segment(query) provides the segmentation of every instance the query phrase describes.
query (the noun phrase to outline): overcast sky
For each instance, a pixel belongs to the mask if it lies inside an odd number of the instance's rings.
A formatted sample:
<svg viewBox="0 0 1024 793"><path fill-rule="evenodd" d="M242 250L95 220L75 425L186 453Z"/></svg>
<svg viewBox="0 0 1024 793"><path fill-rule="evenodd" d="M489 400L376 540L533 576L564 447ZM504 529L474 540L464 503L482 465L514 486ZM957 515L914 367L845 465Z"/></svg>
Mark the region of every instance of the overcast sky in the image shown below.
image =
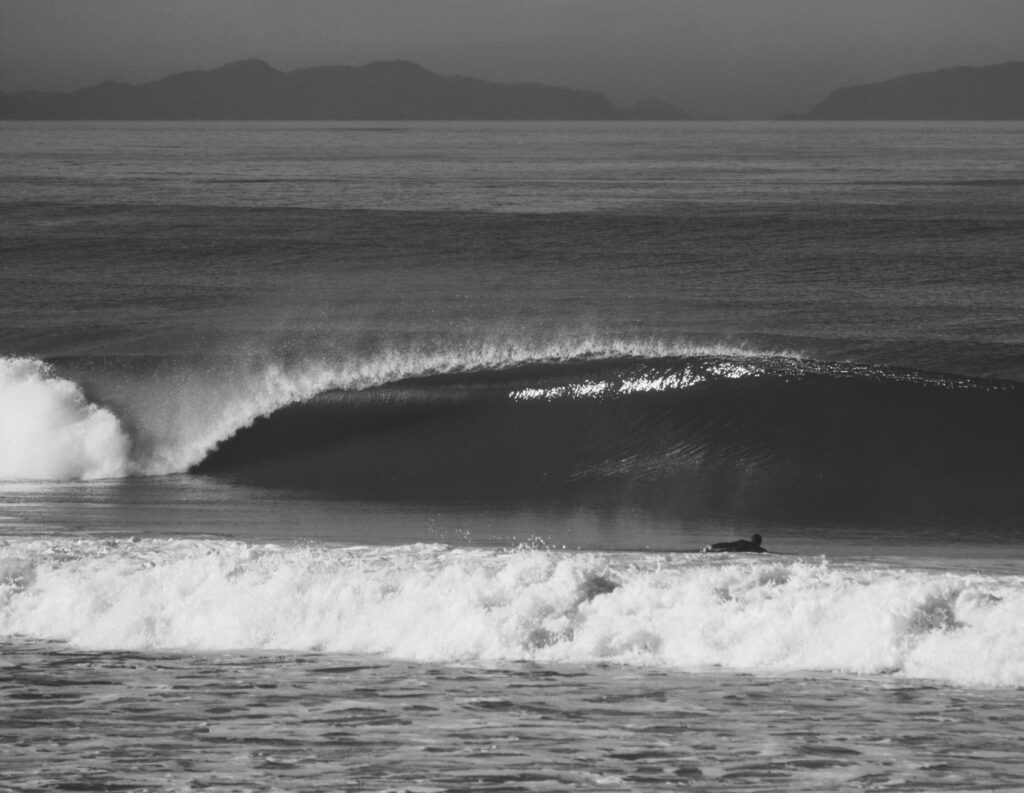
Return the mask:
<svg viewBox="0 0 1024 793"><path fill-rule="evenodd" d="M250 56L260 58L283 70L326 64L361 65L372 60L409 59L441 74L460 74L501 81L534 81L602 91L620 106L656 94L699 116L770 117L789 111L802 112L836 87L954 65L979 65L1024 59L1024 0L0 0L0 89L69 90L110 79L137 84L187 69L207 69Z"/></svg>

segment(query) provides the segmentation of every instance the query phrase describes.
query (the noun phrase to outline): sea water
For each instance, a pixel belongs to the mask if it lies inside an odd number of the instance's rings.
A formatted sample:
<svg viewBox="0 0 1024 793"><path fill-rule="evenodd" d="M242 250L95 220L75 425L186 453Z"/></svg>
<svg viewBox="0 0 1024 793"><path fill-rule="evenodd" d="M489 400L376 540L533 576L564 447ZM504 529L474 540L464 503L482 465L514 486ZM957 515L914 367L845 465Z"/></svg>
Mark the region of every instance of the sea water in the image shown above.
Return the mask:
<svg viewBox="0 0 1024 793"><path fill-rule="evenodd" d="M1024 785L1018 738L1024 723L1024 442L1024 162L1021 124L618 123L521 124L4 123L0 141L0 787L13 790L736 790L1012 790ZM701 555L704 544L759 533L772 555Z"/></svg>

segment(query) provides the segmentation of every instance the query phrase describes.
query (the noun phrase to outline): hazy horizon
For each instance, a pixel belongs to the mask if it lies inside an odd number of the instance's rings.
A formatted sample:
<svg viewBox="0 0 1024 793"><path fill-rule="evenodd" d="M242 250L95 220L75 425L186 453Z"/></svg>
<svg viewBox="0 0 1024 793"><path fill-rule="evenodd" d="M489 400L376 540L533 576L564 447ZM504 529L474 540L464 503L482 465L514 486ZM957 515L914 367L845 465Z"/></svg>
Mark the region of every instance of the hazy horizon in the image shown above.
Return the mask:
<svg viewBox="0 0 1024 793"><path fill-rule="evenodd" d="M804 112L835 88L951 66L978 66L1023 59L1024 4L1016 0L900 0L775 0L771 4L750 0L514 0L502 4L479 0L362 0L281 2L277 0L134 0L131 4L115 0L35 0L31 3L0 0L0 90L73 90L109 80L139 84L185 70L208 69L246 58L259 58L284 71L319 65L359 65L378 60L409 59L440 75L460 74L501 82L535 82L600 91L620 107L650 96L662 97L697 117L773 117L788 112Z"/></svg>

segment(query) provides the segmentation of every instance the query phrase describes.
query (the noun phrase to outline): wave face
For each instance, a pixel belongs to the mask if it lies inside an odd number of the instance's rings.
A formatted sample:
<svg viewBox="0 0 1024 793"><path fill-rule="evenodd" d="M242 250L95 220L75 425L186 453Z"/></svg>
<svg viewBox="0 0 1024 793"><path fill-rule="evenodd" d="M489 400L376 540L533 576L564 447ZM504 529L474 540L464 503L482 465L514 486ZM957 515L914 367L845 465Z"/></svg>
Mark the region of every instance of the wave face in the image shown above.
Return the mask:
<svg viewBox="0 0 1024 793"><path fill-rule="evenodd" d="M270 412L225 440L192 470L263 485L321 491L341 498L496 503L584 503L612 508L628 503L670 513L832 521L863 520L1015 525L1024 508L1024 389L1018 384L933 375L916 371L809 361L791 358L702 354L659 358L625 357L525 364L506 368L411 377L358 390L331 390Z"/></svg>
<svg viewBox="0 0 1024 793"><path fill-rule="evenodd" d="M379 548L285 547L210 540L76 540L9 538L0 541L0 637L60 641L89 649L285 650L375 654L426 661L614 662L632 665L772 671L826 671L933 678L966 685L1024 686L1024 585L1018 576L983 576L830 564L822 560L762 558L739 561L698 555L589 554L530 549L504 552L425 545Z"/></svg>

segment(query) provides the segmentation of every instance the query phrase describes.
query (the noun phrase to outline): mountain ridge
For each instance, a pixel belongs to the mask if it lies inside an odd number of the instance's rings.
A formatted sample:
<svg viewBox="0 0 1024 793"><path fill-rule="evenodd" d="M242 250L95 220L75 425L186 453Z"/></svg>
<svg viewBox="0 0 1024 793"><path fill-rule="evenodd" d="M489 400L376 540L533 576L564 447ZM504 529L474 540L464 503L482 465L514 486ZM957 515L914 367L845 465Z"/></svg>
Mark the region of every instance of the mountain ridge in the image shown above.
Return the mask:
<svg viewBox="0 0 1024 793"><path fill-rule="evenodd" d="M904 75L876 83L843 87L835 90L822 102L813 107L805 118L818 120L1024 120L1024 61L1013 61L981 67L962 66Z"/></svg>
<svg viewBox="0 0 1024 793"><path fill-rule="evenodd" d="M619 110L602 93L535 83L500 83L464 76L440 76L408 60L375 61L362 66L315 66L284 72L259 59L245 59L208 70L189 70L138 85L109 81L67 93L24 91L0 95L0 118L32 120L596 120L630 118L686 118L682 112L667 103L640 103L627 110Z"/></svg>

